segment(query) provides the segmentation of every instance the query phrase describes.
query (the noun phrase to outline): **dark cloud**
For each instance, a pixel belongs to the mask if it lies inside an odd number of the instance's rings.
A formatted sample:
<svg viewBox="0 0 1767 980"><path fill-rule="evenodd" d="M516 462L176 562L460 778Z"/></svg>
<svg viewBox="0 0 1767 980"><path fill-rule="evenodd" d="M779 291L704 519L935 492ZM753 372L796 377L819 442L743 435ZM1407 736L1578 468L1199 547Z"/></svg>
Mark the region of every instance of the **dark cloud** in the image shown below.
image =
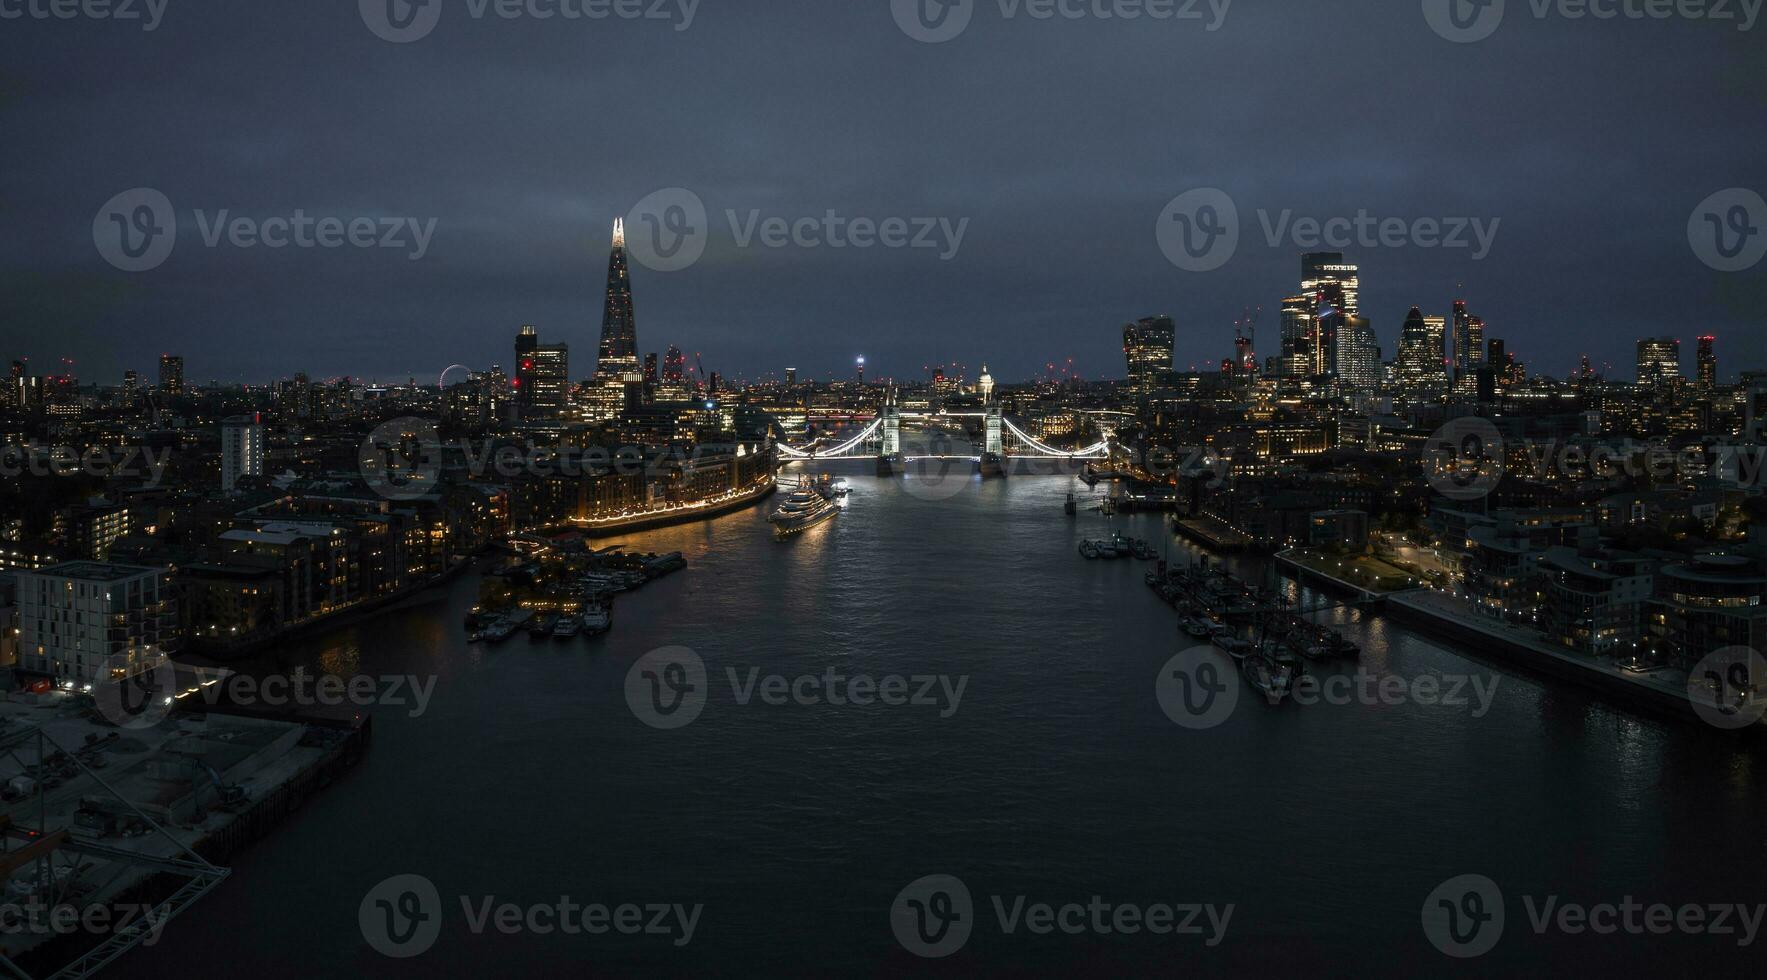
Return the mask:
<svg viewBox="0 0 1767 980"><path fill-rule="evenodd" d="M8 153L0 154L1 355L79 359L81 376L110 382L169 348L184 352L193 378L261 381L293 373L426 378L452 362L506 364L518 324L573 344L575 374L590 370L611 221L657 188L689 187L707 203L715 233L704 260L682 273L635 272L641 349L676 343L730 375L843 373L864 352L875 376L953 360L1017 379L1067 356L1088 376L1120 375L1120 322L1158 311L1178 318L1181 364L1218 362L1245 307L1263 306L1264 348L1273 348L1276 305L1298 280L1298 247L1265 245L1255 213L1502 219L1490 257L1474 263L1464 250L1349 248L1364 269L1364 304L1389 355L1411 304L1441 313L1461 293L1534 369L1563 375L1582 351L1625 372L1636 336L1717 331L1726 370L1767 363L1767 266L1728 276L1702 266L1685 241L1687 215L1711 192L1738 185L1767 190L1763 35L1716 23L1535 20L1518 0L1495 37L1454 45L1432 34L1415 2L1235 2L1215 33L1196 23L1004 20L995 0L980 0L968 31L945 45L918 44L898 30L887 0L703 0L690 31L655 22L470 19L466 0L444 0L442 22L421 42L391 45L368 31L354 2L270 4L172 0L155 32L112 22L0 20L0 127ZM257 218L293 213L435 218L435 241L420 262L397 250L206 249L190 212L222 210ZM947 263L926 250L736 249L723 213L970 219L960 253ZM1169 199L1194 187L1222 187L1239 203L1248 233L1232 263L1208 275L1179 272L1155 246L1154 221ZM92 217L114 194L140 185L163 190L180 210L180 243L165 266L136 276L111 270L91 244Z"/></svg>

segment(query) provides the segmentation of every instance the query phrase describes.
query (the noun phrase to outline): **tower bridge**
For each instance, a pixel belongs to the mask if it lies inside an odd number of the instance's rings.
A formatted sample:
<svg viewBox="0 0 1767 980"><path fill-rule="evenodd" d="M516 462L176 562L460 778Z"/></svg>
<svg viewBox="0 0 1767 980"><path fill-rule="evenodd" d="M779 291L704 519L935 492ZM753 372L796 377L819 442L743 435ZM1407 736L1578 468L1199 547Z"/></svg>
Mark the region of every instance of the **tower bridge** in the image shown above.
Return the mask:
<svg viewBox="0 0 1767 980"><path fill-rule="evenodd" d="M1111 436L1107 429L1105 439L1093 445L1074 450L1057 449L1028 434L1007 416L998 402L989 403L983 411L904 412L892 392L876 416L851 435L816 440L799 447L779 442L777 448L783 462L873 457L878 460L880 474L890 472L896 463L926 459L969 459L985 465L991 456L996 462L1008 458L1033 458L1067 460L1101 460L1110 458ZM904 421L935 422L948 419L981 419L984 436L981 455L919 455L904 457L901 431Z"/></svg>

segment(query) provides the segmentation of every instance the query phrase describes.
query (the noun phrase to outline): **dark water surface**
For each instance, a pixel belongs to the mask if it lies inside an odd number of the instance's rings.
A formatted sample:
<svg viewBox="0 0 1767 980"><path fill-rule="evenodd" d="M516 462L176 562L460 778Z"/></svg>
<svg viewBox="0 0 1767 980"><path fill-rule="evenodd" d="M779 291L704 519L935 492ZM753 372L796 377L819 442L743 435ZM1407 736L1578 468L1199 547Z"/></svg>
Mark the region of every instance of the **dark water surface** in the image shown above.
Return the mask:
<svg viewBox="0 0 1767 980"><path fill-rule="evenodd" d="M377 710L375 747L362 766L233 863L234 876L112 975L205 974L223 965L268 977L449 975L1047 973L1505 975L1607 970L1756 974L1767 958L1733 937L1534 935L1521 896L1579 902L1752 903L1767 901L1762 754L1716 732L1627 712L1582 691L1472 660L1377 617L1339 611L1375 674L1496 678L1491 710L1423 704L1268 705L1246 698L1220 727L1192 732L1170 722L1154 697L1155 674L1183 647L1175 615L1142 584L1143 562L1083 562L1076 541L1105 533L1100 515L1063 516L1066 476L979 481L876 480L851 463L853 492L842 517L785 544L771 539L763 508L628 539L640 551L684 551L690 570L619 599L614 632L600 640L468 647L460 624L478 584L463 578L434 600L298 643L278 660L338 671L437 678L428 711ZM696 936L681 949L660 938L472 934L459 897L522 903L704 903ZM1002 901L1234 904L1225 939L1211 949L1199 937L1002 934L991 905ZM819 675L832 666L845 673L967 676L959 710L945 718L938 707L737 704L724 671ZM1425 896L1447 877L1487 874L1507 896L1507 930L1493 952L1468 962L1445 958L1426 941L1418 920ZM961 877L976 900L974 933L961 953L937 962L909 956L891 935L889 905L908 882L936 872ZM388 876L411 873L433 880L445 905L439 941L421 957L388 960L366 944L357 918L364 894ZM668 645L690 647L708 664L711 700L692 725L665 732L640 723L624 699L626 672L642 654ZM1134 535L1163 540L1152 515L1118 520Z"/></svg>

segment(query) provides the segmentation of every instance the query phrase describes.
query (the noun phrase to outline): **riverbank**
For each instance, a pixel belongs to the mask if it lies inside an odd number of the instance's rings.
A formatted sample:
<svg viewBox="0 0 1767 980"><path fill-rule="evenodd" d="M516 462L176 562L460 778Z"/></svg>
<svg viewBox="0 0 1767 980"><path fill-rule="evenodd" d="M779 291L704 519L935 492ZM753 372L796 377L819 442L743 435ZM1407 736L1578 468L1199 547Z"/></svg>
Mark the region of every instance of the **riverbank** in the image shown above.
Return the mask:
<svg viewBox="0 0 1767 980"><path fill-rule="evenodd" d="M1532 631L1469 613L1458 599L1430 590L1420 590L1388 597L1387 612L1397 620L1422 632L1449 639L1476 656L1491 656L1536 672L1570 681L1685 720L1697 720L1695 693L1685 672L1671 668L1631 671L1610 660L1594 657L1551 644ZM1708 694L1698 709L1719 711L1715 700ZM1767 717L1748 727L1751 731L1767 730Z"/></svg>

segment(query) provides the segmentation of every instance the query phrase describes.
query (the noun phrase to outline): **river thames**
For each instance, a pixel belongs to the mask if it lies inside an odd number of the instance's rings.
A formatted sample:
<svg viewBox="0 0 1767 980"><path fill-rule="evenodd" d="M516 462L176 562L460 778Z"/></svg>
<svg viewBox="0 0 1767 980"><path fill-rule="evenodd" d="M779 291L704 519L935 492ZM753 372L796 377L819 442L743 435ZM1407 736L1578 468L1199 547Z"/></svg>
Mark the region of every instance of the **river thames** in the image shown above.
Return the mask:
<svg viewBox="0 0 1767 980"><path fill-rule="evenodd" d="M460 622L477 595L477 577L463 577L423 601L293 644L263 666L434 680L429 703L377 707L374 746L362 765L232 862L232 878L112 975L172 975L193 962L234 963L264 977L625 974L1044 973L1506 975L1611 969L1737 972L1760 955L1737 935L1602 935L1534 925L1529 911L1545 903L1753 904L1766 900L1762 753L1728 734L1620 708L1587 691L1490 664L1361 612L1326 613L1365 648L1359 666L1404 696L1270 707L1244 690L1230 715L1204 731L1175 725L1156 698L1155 679L1173 654L1195 645L1142 579L1147 563L1083 561L1076 543L1108 533L1101 514L1063 515L1069 476L879 479L858 462L832 466L853 488L840 517L784 543L773 539L762 506L707 522L608 540L645 552L683 551L690 569L617 600L614 630L604 638L469 646ZM701 906L690 943L680 937L474 932L471 913L495 903ZM1233 907L1223 927L1194 935L1032 933L996 913L1017 903L1088 904L1097 895L1108 905ZM1419 911L1435 887L1460 874L1484 874L1503 889L1508 921L1494 949L1475 960L1448 959L1425 938ZM972 932L963 950L941 961L911 956L892 934L891 904L912 880L955 875L973 896ZM422 956L388 959L363 938L363 898L386 878L424 876L441 895L440 932ZM627 703L627 672L650 650L688 647L708 671L704 710L685 727L652 728ZM909 704L771 702L744 693L750 678L830 675L905 678ZM1201 555L1165 536L1158 514L1115 520L1182 563ZM1463 704L1415 695L1460 684ZM1353 674L1354 663L1309 666L1317 674ZM919 677L942 679L919 700Z"/></svg>

